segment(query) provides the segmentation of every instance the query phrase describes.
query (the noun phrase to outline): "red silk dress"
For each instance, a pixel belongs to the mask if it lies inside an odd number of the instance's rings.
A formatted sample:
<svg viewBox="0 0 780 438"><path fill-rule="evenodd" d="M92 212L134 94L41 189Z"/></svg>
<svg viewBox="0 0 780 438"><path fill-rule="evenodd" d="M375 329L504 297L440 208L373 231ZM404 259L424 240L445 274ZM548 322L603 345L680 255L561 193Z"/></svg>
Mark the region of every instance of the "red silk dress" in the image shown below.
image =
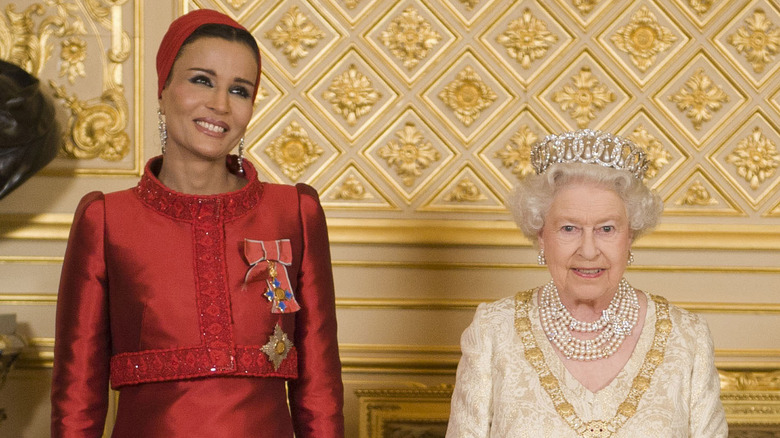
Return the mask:
<svg viewBox="0 0 780 438"><path fill-rule="evenodd" d="M316 191L307 185L292 186L260 183L254 168L244 161L248 183L237 192L208 196L185 195L167 189L155 176L161 166L161 157L150 160L137 187L109 194L87 193L77 208L65 256L58 299L52 394L52 437L101 437L105 423L109 382L120 394L113 437L277 437L343 437L343 393L337 344L334 291L326 224Z"/></svg>

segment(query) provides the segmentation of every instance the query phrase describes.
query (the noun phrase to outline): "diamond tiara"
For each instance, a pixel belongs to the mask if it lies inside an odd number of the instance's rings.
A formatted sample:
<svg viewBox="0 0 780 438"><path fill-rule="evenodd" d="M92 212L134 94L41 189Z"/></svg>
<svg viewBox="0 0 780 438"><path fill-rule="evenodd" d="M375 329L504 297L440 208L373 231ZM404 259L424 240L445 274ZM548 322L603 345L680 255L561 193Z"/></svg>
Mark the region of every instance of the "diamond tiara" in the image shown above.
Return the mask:
<svg viewBox="0 0 780 438"><path fill-rule="evenodd" d="M636 178L642 180L647 170L648 164L645 152L633 142L623 137L597 130L586 129L564 133L559 135L549 135L534 145L531 152L531 163L537 174L542 174L552 165L556 163L576 163L597 164L602 166L630 172Z"/></svg>

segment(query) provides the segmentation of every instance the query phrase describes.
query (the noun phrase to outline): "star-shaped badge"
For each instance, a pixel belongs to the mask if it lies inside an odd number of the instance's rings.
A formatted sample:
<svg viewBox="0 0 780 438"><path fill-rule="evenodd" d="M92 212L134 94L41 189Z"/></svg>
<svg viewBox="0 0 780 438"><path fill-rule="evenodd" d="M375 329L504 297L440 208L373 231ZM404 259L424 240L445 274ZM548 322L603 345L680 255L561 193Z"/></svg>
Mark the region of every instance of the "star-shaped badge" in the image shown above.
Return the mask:
<svg viewBox="0 0 780 438"><path fill-rule="evenodd" d="M269 336L269 341L262 347L262 351L268 356L269 360L273 363L275 372L277 370L282 362L287 356L293 345L278 323L275 326L273 335Z"/></svg>

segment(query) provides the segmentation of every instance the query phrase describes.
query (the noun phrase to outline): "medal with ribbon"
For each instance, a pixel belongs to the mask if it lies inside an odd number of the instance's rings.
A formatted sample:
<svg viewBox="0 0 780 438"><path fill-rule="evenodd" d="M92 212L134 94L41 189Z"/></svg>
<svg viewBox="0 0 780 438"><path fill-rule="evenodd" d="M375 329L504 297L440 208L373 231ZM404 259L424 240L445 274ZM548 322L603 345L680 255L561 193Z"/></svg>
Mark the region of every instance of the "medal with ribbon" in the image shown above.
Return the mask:
<svg viewBox="0 0 780 438"><path fill-rule="evenodd" d="M291 246L289 239L264 241L245 239L244 244L244 253L249 266L244 280L245 284L254 281L264 280L267 287L263 294L271 303L271 313L290 313L298 311L300 307L295 298L287 270L292 261Z"/></svg>

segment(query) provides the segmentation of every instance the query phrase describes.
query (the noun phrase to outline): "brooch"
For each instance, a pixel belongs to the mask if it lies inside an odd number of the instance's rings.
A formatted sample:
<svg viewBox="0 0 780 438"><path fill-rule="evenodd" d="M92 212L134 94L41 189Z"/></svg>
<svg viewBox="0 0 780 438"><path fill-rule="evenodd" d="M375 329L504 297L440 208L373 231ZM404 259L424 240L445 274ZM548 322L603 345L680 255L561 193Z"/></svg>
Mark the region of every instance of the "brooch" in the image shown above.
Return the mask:
<svg viewBox="0 0 780 438"><path fill-rule="evenodd" d="M247 284L252 281L264 280L266 284L266 290L263 294L271 304L271 313L290 313L298 311L300 307L295 298L287 270L292 260L290 240L286 239L269 241L264 241L245 239L244 244L244 253L249 266L243 283Z"/></svg>
<svg viewBox="0 0 780 438"><path fill-rule="evenodd" d="M269 342L262 346L262 351L268 356L269 360L273 363L275 372L278 369L281 363L287 356L293 345L278 323L274 326L274 333L269 338Z"/></svg>

